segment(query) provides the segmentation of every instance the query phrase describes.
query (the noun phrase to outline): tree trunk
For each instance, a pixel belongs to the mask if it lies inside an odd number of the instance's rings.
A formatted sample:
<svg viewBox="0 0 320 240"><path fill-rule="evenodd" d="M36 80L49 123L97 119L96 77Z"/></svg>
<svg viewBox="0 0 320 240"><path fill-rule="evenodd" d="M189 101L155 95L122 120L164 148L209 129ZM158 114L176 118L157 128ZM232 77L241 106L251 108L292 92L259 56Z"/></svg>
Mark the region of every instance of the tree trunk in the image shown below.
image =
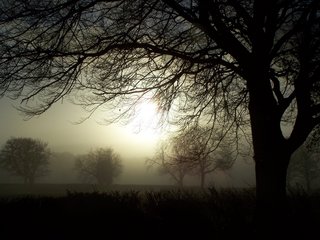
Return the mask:
<svg viewBox="0 0 320 240"><path fill-rule="evenodd" d="M280 127L280 120L277 125L273 123L277 122L269 116L264 116L265 121L261 119L257 119L253 116L251 120L254 151L254 155L256 179L256 223L259 236L266 236L270 237L279 236L288 232L287 226L288 224L287 213L286 182L287 170L290 159L291 152L287 146L287 141L283 136Z"/></svg>
<svg viewBox="0 0 320 240"><path fill-rule="evenodd" d="M268 159L263 157L255 158L256 182L256 195L257 199L256 218L257 227L258 231L264 235L275 236L282 233L286 234L288 221L287 217L288 209L286 194L286 182L287 164L284 162L288 162L290 157L285 153L274 152L273 157ZM271 156L267 152L265 156Z"/></svg>
<svg viewBox="0 0 320 240"><path fill-rule="evenodd" d="M256 179L256 197L257 201L256 214L256 222L259 233L259 238L263 236L275 237L281 232L285 231L285 227L286 221L285 217L287 213L286 208L286 179L287 169L291 154L291 149L289 149L287 141L283 136L280 125L281 121L281 115L273 95L268 75L263 67L259 69L259 66L255 66L250 73L250 81L248 81L249 97L249 111L251 123L252 139L253 143L255 167Z"/></svg>
<svg viewBox="0 0 320 240"><path fill-rule="evenodd" d="M29 185L33 185L34 183L34 177L32 176L31 175L28 179L28 183Z"/></svg>
<svg viewBox="0 0 320 240"><path fill-rule="evenodd" d="M200 187L203 189L205 185L205 175L207 175L203 172L201 172L200 175Z"/></svg>
<svg viewBox="0 0 320 240"><path fill-rule="evenodd" d="M180 175L177 182L179 188L183 188L184 186L184 182L183 184L184 180L184 176L182 175Z"/></svg>
<svg viewBox="0 0 320 240"><path fill-rule="evenodd" d="M303 159L301 159L303 166L303 175L305 179L306 187L307 194L308 193L310 193L311 189L311 176L310 172L312 168L311 164L310 166L310 161L312 161L309 155L306 153Z"/></svg>

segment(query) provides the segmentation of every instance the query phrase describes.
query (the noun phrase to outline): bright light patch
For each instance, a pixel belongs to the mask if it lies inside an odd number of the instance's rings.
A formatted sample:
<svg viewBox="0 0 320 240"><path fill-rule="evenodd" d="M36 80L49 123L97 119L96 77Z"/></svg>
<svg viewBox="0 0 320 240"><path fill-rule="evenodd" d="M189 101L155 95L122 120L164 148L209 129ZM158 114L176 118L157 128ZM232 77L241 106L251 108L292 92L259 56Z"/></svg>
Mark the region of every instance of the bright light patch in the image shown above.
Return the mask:
<svg viewBox="0 0 320 240"><path fill-rule="evenodd" d="M160 136L160 131L158 128L159 123L160 119L160 115L157 109L157 108L156 104L150 101L145 101L147 102L142 102L137 105L135 113L133 117L133 119L129 125L129 128L137 135L145 140L157 140Z"/></svg>

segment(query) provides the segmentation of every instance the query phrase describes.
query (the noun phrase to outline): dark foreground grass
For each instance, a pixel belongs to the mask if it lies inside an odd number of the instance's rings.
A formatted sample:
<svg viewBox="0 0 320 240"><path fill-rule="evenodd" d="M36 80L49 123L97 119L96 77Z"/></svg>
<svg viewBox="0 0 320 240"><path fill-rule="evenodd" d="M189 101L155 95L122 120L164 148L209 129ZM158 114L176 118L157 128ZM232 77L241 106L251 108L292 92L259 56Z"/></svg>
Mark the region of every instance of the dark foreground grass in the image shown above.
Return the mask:
<svg viewBox="0 0 320 240"><path fill-rule="evenodd" d="M171 239L260 239L255 230L254 218L255 204L254 190L225 190L217 191L212 188L205 192L173 190L159 191L133 191L121 192L117 191L84 193L78 192L68 192L67 196L51 197L41 197L31 196L4 198L0 198L0 212L1 216L0 229L0 235L1 239L39 239ZM320 195L316 193L311 195L300 193L290 193L289 204L290 225L292 223L292 231L290 235L302 239L309 239L312 233L317 232L320 225Z"/></svg>

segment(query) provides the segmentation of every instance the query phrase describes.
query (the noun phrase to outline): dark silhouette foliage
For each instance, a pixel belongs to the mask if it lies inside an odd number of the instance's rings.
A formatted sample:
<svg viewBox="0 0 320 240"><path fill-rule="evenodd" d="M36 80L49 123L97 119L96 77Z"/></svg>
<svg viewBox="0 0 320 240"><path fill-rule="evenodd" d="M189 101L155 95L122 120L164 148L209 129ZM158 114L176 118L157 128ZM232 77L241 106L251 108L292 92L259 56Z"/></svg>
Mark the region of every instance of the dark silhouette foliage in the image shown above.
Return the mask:
<svg viewBox="0 0 320 240"><path fill-rule="evenodd" d="M33 197L29 196L12 198L0 198L0 202L2 237L14 239L24 237L35 239L94 239L114 237L122 239L126 238L153 239L164 239L168 238L187 239L207 238L209 236L219 239L235 239L239 238L252 239L261 239L258 234L254 219L255 209L255 196L254 189L228 189L218 190L210 187L208 191L180 190L151 191L101 192L96 191L84 193L69 191L66 196L56 197ZM317 231L317 223L320 218L319 194L315 193L308 195L300 192L289 194L289 203L292 207L290 222L284 223L284 227L289 227L286 237L292 239L311 239Z"/></svg>
<svg viewBox="0 0 320 240"><path fill-rule="evenodd" d="M288 180L288 187L293 188L298 187L302 187L308 192L320 186L316 184L320 179L320 170L319 153L310 151L303 145L292 155L292 158L288 168L288 172L287 176Z"/></svg>
<svg viewBox="0 0 320 240"><path fill-rule="evenodd" d="M159 167L159 172L162 174L169 174L174 179L178 186L183 187L184 176L191 175L199 176L201 189L205 187L205 179L207 175L219 170L224 171L231 168L235 160L234 147L231 141L228 141L227 137L222 135L223 130L219 131L215 129L202 126L190 126L177 132L163 141L153 158L148 159L146 163L148 167L155 165Z"/></svg>
<svg viewBox="0 0 320 240"><path fill-rule="evenodd" d="M5 144L1 150L0 155L0 166L12 174L23 178L25 184L33 184L37 178L47 175L49 171L48 172L49 159L51 154L47 143L42 142L42 141L29 138L10 138Z"/></svg>
<svg viewBox="0 0 320 240"><path fill-rule="evenodd" d="M112 148L102 148L91 151L87 154L77 157L75 161L75 168L78 172L80 177L86 182L96 182L99 184L104 184L109 185L113 183L114 179L120 175L122 171L123 165L122 167L120 156L114 152Z"/></svg>

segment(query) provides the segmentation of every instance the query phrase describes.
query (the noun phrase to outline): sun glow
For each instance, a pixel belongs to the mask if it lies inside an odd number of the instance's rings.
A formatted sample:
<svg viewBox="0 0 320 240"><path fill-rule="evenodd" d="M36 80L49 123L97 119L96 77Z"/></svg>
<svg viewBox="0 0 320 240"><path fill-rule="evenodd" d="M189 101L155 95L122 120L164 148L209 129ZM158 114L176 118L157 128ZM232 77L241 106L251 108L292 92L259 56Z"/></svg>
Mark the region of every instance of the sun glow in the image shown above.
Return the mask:
<svg viewBox="0 0 320 240"><path fill-rule="evenodd" d="M157 106L154 102L150 101L145 101L140 103L136 106L135 113L131 122L129 125L130 129L136 134L137 134L145 140L158 140L161 134L161 132L159 128L160 118L160 114L158 111Z"/></svg>

